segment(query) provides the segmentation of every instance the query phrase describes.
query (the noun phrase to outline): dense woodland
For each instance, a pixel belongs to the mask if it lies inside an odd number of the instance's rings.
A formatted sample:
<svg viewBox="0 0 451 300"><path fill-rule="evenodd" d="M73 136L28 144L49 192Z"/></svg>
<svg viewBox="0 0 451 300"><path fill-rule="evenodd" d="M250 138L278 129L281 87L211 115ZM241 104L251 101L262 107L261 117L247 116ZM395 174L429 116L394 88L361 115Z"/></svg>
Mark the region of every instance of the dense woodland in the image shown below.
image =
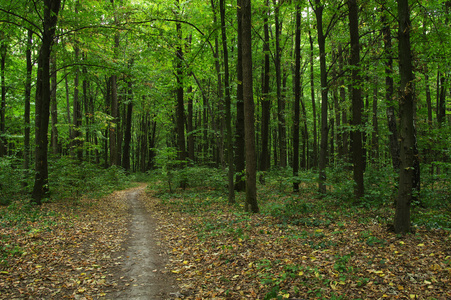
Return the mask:
<svg viewBox="0 0 451 300"><path fill-rule="evenodd" d="M228 201L233 204L237 193L246 190L245 211L260 212L256 184L264 184L268 173L277 170L282 171L293 192L298 193L307 180L315 183L318 196L341 192L334 185L334 180L348 181L346 200L355 203L369 203L379 195L374 191L382 184L392 192L385 203L395 202L394 231L402 233L411 231L411 206L428 206L432 198L436 203L449 204L451 123L450 112L450 74L451 54L450 1L386 1L350 1L222 0L201 1L81 0L0 0L1 97L0 144L0 200L7 204L20 190L31 195L32 202L40 204L52 191L52 184L74 174L63 174L64 162L77 162L82 169L89 163L102 168L120 168L129 173L159 170L173 188L189 188L189 177L184 170L193 166L206 166L228 172L223 184L228 188ZM52 180L52 171L60 177Z"/></svg>

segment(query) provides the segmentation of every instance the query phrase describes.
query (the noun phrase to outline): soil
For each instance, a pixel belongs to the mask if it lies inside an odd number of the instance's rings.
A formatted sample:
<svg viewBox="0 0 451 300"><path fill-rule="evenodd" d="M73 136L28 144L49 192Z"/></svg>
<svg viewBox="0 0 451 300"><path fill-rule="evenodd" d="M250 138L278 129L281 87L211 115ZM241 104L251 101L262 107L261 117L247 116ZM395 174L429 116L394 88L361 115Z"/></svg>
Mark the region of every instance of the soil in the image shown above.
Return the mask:
<svg viewBox="0 0 451 300"><path fill-rule="evenodd" d="M131 189L124 191L123 199L128 201L130 218L129 223L129 237L123 245L123 253L121 253L120 267L117 273L119 285L117 286L120 290L106 297L110 299L133 299L137 300L164 299L171 299L178 298L177 286L169 271L165 267L167 259L167 255L161 246L157 222L146 208L144 202L145 185L141 185L137 188Z"/></svg>

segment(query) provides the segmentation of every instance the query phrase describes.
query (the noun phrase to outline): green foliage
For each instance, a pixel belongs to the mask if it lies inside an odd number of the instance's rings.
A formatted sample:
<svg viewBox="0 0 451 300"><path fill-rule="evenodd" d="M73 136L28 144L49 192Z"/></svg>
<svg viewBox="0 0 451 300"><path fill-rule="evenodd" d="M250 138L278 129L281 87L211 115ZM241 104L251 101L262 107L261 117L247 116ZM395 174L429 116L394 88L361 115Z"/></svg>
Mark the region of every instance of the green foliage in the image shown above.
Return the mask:
<svg viewBox="0 0 451 300"><path fill-rule="evenodd" d="M29 175L29 173L24 171L20 166L21 162L16 158L11 156L7 156L3 157L0 157L0 205L8 205L19 198L21 194L23 188L22 184L26 183L31 185L30 177L24 178L25 175Z"/></svg>
<svg viewBox="0 0 451 300"><path fill-rule="evenodd" d="M87 194L92 197L98 197L117 189L121 189L130 186L130 181L123 169L116 166L112 166L106 169L99 168L97 165L87 162L79 162L67 157L60 157L62 158L52 159L49 165L49 184L52 189L52 200L71 199L77 200L83 195Z"/></svg>

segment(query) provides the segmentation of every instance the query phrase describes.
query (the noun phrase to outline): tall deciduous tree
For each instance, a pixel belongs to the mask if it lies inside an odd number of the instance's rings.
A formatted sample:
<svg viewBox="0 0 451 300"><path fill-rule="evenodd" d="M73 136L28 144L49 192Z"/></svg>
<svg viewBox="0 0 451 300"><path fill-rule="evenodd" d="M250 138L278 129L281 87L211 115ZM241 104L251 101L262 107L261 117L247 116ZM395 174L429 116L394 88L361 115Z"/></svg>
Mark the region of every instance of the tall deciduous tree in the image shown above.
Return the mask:
<svg viewBox="0 0 451 300"><path fill-rule="evenodd" d="M245 210L251 212L258 213L259 209L257 201L256 178L256 155L255 142L254 119L253 81L252 72L252 34L251 11L251 0L242 0L242 47L243 87L244 110L245 114L245 139L246 173L246 199Z"/></svg>
<svg viewBox="0 0 451 300"><path fill-rule="evenodd" d="M236 168L235 189L238 191L245 191L245 178L244 174L245 166L245 148L244 125L244 111L243 88L243 67L242 60L243 56L242 47L242 0L237 0L237 73L236 118L236 126L235 149L235 170Z"/></svg>
<svg viewBox="0 0 451 300"><path fill-rule="evenodd" d="M411 222L410 217L410 209L414 195L415 163L414 157L416 149L415 125L414 121L415 109L414 101L412 55L410 40L411 25L410 14L410 9L408 0L398 0L398 33L399 43L398 47L400 78L400 93L399 97L400 111L400 156L401 160L399 178L398 196L396 206L394 225L395 233L406 233L410 231Z"/></svg>
<svg viewBox="0 0 451 300"><path fill-rule="evenodd" d="M234 173L233 150L233 133L232 129L231 102L230 88L229 77L229 61L227 39L226 31L225 12L225 0L220 0L220 7L221 29L223 51L224 65L224 79L225 111L226 115L225 119L227 135L226 139L227 149L228 176L228 200L230 204L235 203L234 188Z"/></svg>
<svg viewBox="0 0 451 300"><path fill-rule="evenodd" d="M36 144L35 157L35 180L32 195L32 201L40 205L43 197L49 192L48 179L48 137L47 137L49 121L50 101L50 61L52 46L54 39L59 12L61 4L61 0L44 0L42 27L42 43L39 52L36 89L35 110L35 138Z"/></svg>
<svg viewBox="0 0 451 300"><path fill-rule="evenodd" d="M353 162L353 178L355 183L354 190L354 195L357 201L364 196L364 186L363 175L365 166L365 162L362 141L362 116L363 104L361 94L361 84L362 86L360 71L360 53L359 30L359 21L357 0L348 0L349 14L349 24L350 40L351 54L350 61L352 68L351 74L352 88L352 123L351 142Z"/></svg>
<svg viewBox="0 0 451 300"><path fill-rule="evenodd" d="M319 168L319 192L323 195L326 191L326 186L325 182L326 178L326 174L325 170L327 162L328 144L328 88L327 77L326 54L325 47L326 35L323 29L323 18L324 4L321 3L321 0L315 0L314 9L317 22L317 27L318 43L320 54L321 94L321 138L320 145Z"/></svg>
<svg viewBox="0 0 451 300"><path fill-rule="evenodd" d="M295 39L294 52L295 58L294 91L294 95L295 99L294 104L293 131L293 176L296 177L298 176L299 168L299 134L300 112L300 93L301 89L300 82L300 67L301 61L300 57L301 55L300 51L301 35L301 15L300 6L298 3L296 6L296 20ZM296 179L293 183L293 188L294 192L299 192L299 183Z"/></svg>

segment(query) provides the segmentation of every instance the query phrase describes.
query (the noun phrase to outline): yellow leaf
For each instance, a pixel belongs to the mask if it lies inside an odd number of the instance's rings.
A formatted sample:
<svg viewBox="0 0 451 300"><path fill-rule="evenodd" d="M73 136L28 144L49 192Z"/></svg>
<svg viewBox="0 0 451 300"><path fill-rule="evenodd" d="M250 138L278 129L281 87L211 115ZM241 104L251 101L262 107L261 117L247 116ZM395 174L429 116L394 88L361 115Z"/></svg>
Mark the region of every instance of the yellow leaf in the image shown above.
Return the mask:
<svg viewBox="0 0 451 300"><path fill-rule="evenodd" d="M301 271L297 274L300 276L301 276L305 273L302 271Z"/></svg>
<svg viewBox="0 0 451 300"><path fill-rule="evenodd" d="M422 243L421 243L416 246L420 247L422 247L426 246Z"/></svg>
<svg viewBox="0 0 451 300"><path fill-rule="evenodd" d="M402 290L405 288L403 286L399 285L397 286L398 290Z"/></svg>
<svg viewBox="0 0 451 300"><path fill-rule="evenodd" d="M288 294L283 294L283 298L289 298L290 296L290 294L286 293Z"/></svg>
<svg viewBox="0 0 451 300"><path fill-rule="evenodd" d="M399 244L404 245L406 243L404 241L400 241Z"/></svg>
<svg viewBox="0 0 451 300"><path fill-rule="evenodd" d="M183 261L183 264L188 264L188 261L184 260L186 261Z"/></svg>
<svg viewBox="0 0 451 300"><path fill-rule="evenodd" d="M431 284L431 282L427 280L424 280L424 284L429 285Z"/></svg>
<svg viewBox="0 0 451 300"><path fill-rule="evenodd" d="M413 299L415 299L417 296L414 294L410 294L410 298Z"/></svg>

